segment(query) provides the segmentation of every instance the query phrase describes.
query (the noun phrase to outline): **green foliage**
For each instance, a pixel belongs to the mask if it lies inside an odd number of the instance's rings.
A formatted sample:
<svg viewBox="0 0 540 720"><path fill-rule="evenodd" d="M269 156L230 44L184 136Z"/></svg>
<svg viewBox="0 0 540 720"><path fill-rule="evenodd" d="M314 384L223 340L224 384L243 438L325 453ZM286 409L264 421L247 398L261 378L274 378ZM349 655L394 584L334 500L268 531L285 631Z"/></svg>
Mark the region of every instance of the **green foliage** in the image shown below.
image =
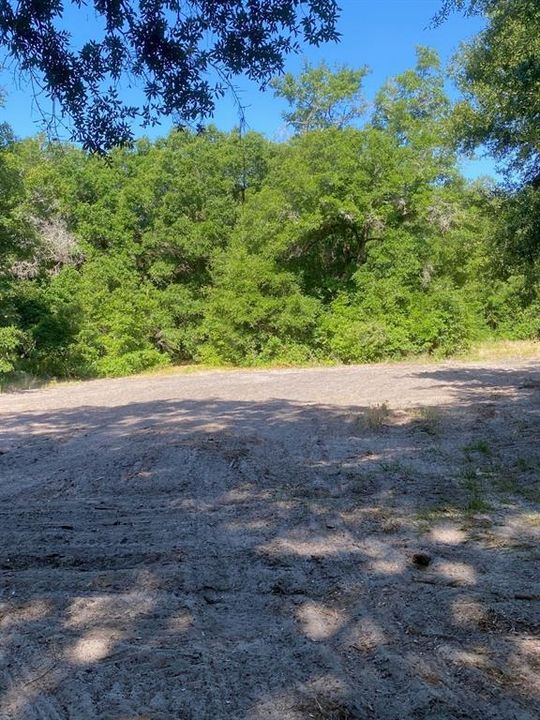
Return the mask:
<svg viewBox="0 0 540 720"><path fill-rule="evenodd" d="M431 49L420 46L417 50L417 58L416 67L405 72L386 82L377 95L373 122L376 127L383 128L395 136L401 145L412 145L418 150L423 149L433 155L430 159L432 164L438 156L441 162L445 160L452 162L452 156L448 157L449 151L447 133L447 122L450 110L450 103L444 88L444 78L437 53Z"/></svg>
<svg viewBox="0 0 540 720"><path fill-rule="evenodd" d="M172 363L193 362L242 365L293 364L315 361L368 362L426 354L444 357L460 351L479 337L540 338L540 294L538 248L540 208L539 191L531 184L512 192L481 182L469 183L460 175L449 132L451 110L437 56L429 49L419 48L416 67L387 82L378 94L372 117L361 127L342 127L365 72L308 67L298 79L285 78L274 87L290 90L300 131L285 143L272 143L255 133L224 133L211 126L200 132L174 131L163 139L114 150L107 159L38 138L17 143L8 137L0 150L0 338L0 377L20 371L44 377L90 377L122 375Z"/></svg>
<svg viewBox="0 0 540 720"><path fill-rule="evenodd" d="M7 326L5 327L0 327L0 380L15 369L19 352L23 344L24 336L20 329L13 326Z"/></svg>
<svg viewBox="0 0 540 720"><path fill-rule="evenodd" d="M163 115L175 118L176 122L190 123L212 115L215 99L223 94L234 76L243 73L262 86L283 69L285 55L299 50L299 40L314 45L337 38L338 4L333 0L191 0L187 3L133 2L92 0L88 6L96 21L88 24L85 3L50 0L18 3L11 0L0 0L0 42L4 55L8 55L21 71L29 74L36 87L60 107L62 117L69 116L74 138L89 150L108 150L115 145L128 143L133 138L132 121L136 117L145 126L155 125ZM83 44L71 28L85 25L90 34ZM138 86L139 103L133 104L133 94L126 94L124 86ZM218 83L207 75L211 69L217 75ZM129 82L121 83L120 78L129 78Z"/></svg>
<svg viewBox="0 0 540 720"><path fill-rule="evenodd" d="M373 362L384 359L403 357L413 350L409 343L406 332L397 324L384 318L369 319L362 313L362 309L350 304L344 298L335 303L330 314L326 317L322 327L326 331L328 338L328 347L335 358L345 363L356 362Z"/></svg>
<svg viewBox="0 0 540 720"><path fill-rule="evenodd" d="M486 29L463 46L456 59L455 75L466 98L455 107L455 120L458 133L465 147L470 150L483 144L512 171L529 180L540 177L540 49L540 5L537 0L485 0L467 5L459 0L450 0L446 5L446 10L468 7L469 11L485 12L487 21Z"/></svg>
<svg viewBox="0 0 540 720"><path fill-rule="evenodd" d="M434 288L427 291L415 290L395 277L387 277L377 280L366 270L357 276L358 291L352 295L340 295L334 302L323 323L328 339L328 345L334 357L343 362L371 362L387 358L395 359L415 354L432 354L439 357L444 357L465 349L474 335L474 320L463 296L459 291L445 288Z"/></svg>
<svg viewBox="0 0 540 720"><path fill-rule="evenodd" d="M27 257L33 248L33 235L31 227L25 220L20 208L25 192L19 160L15 150L15 146L10 129L5 125L0 125L0 268L0 277L4 275L10 264L16 260ZM3 102L0 95L0 107Z"/></svg>
<svg viewBox="0 0 540 720"><path fill-rule="evenodd" d="M250 254L244 247L232 247L230 251L216 261L213 286L209 292L205 305L205 314L201 332L206 339L199 352L199 359L208 363L254 364L273 360L288 361L302 361L310 358L319 307L318 301L302 294L294 275L280 270L272 260L259 255Z"/></svg>
<svg viewBox="0 0 540 720"><path fill-rule="evenodd" d="M319 129L334 127L342 129L361 116L368 106L362 96L361 88L363 79L368 71L367 67L354 70L344 66L333 70L323 63L315 67L305 61L303 69L298 78L290 73L274 79L271 84L276 96L284 98L292 108L290 112L284 113L283 117L296 133L304 133Z"/></svg>

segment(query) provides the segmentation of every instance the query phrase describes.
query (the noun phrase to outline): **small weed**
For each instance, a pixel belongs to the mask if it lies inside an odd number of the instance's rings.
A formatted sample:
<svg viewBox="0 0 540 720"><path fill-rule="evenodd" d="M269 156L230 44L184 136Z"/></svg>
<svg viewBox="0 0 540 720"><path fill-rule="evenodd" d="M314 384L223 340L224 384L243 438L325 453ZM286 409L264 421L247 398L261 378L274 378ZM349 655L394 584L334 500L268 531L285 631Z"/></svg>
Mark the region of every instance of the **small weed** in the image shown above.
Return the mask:
<svg viewBox="0 0 540 720"><path fill-rule="evenodd" d="M377 430L382 428L390 415L390 410L387 403L383 403L371 406L365 411L363 418L364 423L367 428L371 430Z"/></svg>
<svg viewBox="0 0 540 720"><path fill-rule="evenodd" d="M461 518L462 510L457 509L450 500L436 505L426 506L417 510L415 517L415 523L420 533L426 533L430 532L435 524L443 520L456 520Z"/></svg>
<svg viewBox="0 0 540 720"><path fill-rule="evenodd" d="M529 478L521 476L516 472L506 468L500 468L494 479L494 484L498 491L510 495L519 496L530 502L536 503L540 502L540 488L536 478Z"/></svg>
<svg viewBox="0 0 540 720"><path fill-rule="evenodd" d="M531 527L540 528L540 513L536 513L532 513L526 514L522 516L522 522L527 525Z"/></svg>
<svg viewBox="0 0 540 720"><path fill-rule="evenodd" d="M398 461L383 461L379 463L379 464L383 472L392 474L399 475L406 479L413 479L414 475L412 470L408 467L402 463Z"/></svg>
<svg viewBox="0 0 540 720"><path fill-rule="evenodd" d="M505 493L514 494L516 493L516 477L511 473L508 472L499 474L495 480L495 485L498 491Z"/></svg>
<svg viewBox="0 0 540 720"><path fill-rule="evenodd" d="M526 500L531 503L538 504L540 503L540 488L537 482L536 484L523 486L524 485L517 485L515 492L517 494Z"/></svg>
<svg viewBox="0 0 540 720"><path fill-rule="evenodd" d="M398 520L394 519L386 519L381 524L381 529L383 533L389 534L397 532L401 529L401 524Z"/></svg>
<svg viewBox="0 0 540 720"><path fill-rule="evenodd" d="M485 440L477 440L479 441L464 446L463 450L466 455L470 455L474 453L482 454L488 456L492 455L491 450L489 443Z"/></svg>
<svg viewBox="0 0 540 720"><path fill-rule="evenodd" d="M352 472L348 473L348 477L352 482L350 488L351 493L358 495L364 495L369 492L373 484L373 480L370 474L361 472Z"/></svg>
<svg viewBox="0 0 540 720"><path fill-rule="evenodd" d="M445 518L452 518L459 514L456 508L450 503L446 502L442 502L439 504L426 506L417 510L416 515L416 520L421 521L431 522Z"/></svg>
<svg viewBox="0 0 540 720"><path fill-rule="evenodd" d="M345 704L324 698L313 698L313 699L297 707L305 716L314 720L359 720L359 715L352 709Z"/></svg>
<svg viewBox="0 0 540 720"><path fill-rule="evenodd" d="M417 409L414 414L416 428L417 427L424 432L433 435L438 435L440 431L440 427L442 419L442 414L439 408L431 406L425 406Z"/></svg>
<svg viewBox="0 0 540 720"><path fill-rule="evenodd" d="M389 534L394 533L400 530L402 526L402 522L388 510L382 510L376 514L377 521L380 528L382 532Z"/></svg>
<svg viewBox="0 0 540 720"><path fill-rule="evenodd" d="M519 471L524 473L534 471L539 469L539 463L523 457L518 457L515 462L515 468Z"/></svg>
<svg viewBox="0 0 540 720"><path fill-rule="evenodd" d="M518 419L513 421L512 425L516 433L525 433L533 429L533 425L529 420L525 419Z"/></svg>
<svg viewBox="0 0 540 720"><path fill-rule="evenodd" d="M485 499L482 484L478 472L472 469L468 469L463 473L462 478L463 484L468 496L465 508L468 513L484 512L491 509L489 504Z"/></svg>

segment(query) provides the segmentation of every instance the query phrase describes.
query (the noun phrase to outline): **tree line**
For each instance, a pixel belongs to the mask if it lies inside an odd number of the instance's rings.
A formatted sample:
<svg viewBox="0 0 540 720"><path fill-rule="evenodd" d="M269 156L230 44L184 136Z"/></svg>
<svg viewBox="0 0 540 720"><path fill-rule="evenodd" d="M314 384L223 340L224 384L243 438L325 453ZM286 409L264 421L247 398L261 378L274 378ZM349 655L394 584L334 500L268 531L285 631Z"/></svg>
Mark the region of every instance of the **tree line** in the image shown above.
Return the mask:
<svg viewBox="0 0 540 720"><path fill-rule="evenodd" d="M540 97L540 10L534 0L480 2L488 20L486 29L461 50L451 70L463 93L459 102L451 102L445 91L446 76L434 50L418 48L416 66L385 82L369 109L361 91L366 69L306 65L298 76L286 75L271 82L274 92L290 103L285 118L292 132L287 142L273 142L258 133L223 132L210 125L193 130L174 130L165 138L115 147L105 156L39 137L17 141L8 126L0 131L0 379L23 373L47 377L91 377L121 375L172 363L242 364L373 361L424 354L448 357L484 337L540 338L540 133L537 120ZM507 172L507 182L467 181L460 171L460 157L480 145L490 150Z"/></svg>

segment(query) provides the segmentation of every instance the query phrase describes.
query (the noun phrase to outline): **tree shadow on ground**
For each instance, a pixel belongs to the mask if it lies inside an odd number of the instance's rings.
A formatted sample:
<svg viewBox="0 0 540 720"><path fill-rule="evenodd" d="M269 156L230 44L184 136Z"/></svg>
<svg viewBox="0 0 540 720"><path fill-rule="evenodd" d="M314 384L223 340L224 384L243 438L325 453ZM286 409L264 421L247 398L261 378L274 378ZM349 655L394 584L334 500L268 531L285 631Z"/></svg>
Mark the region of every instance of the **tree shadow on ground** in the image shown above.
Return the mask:
<svg viewBox="0 0 540 720"><path fill-rule="evenodd" d="M535 719L538 699L538 487L538 382L520 373L449 368L417 371L453 385L455 401L444 407L398 409L307 405L287 400L251 402L216 399L129 403L111 408L91 407L5 416L0 472L2 559L0 717L12 720L43 718L298 720L501 718Z"/></svg>

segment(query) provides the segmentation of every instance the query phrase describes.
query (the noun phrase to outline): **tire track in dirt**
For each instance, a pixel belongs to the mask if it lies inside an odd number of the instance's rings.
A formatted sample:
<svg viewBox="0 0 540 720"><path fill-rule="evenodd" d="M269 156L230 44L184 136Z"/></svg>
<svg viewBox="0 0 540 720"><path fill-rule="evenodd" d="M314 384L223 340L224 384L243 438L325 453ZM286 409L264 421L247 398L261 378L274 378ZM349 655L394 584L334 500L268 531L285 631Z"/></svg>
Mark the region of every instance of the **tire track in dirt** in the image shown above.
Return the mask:
<svg viewBox="0 0 540 720"><path fill-rule="evenodd" d="M201 720L414 719L533 720L539 696L537 631L538 507L539 365L531 363L503 365L384 366L300 371L204 374L188 377L104 381L0 397L0 714L1 720L110 720ZM389 413L374 425L369 408L387 401ZM426 569L415 567L410 558L419 549L431 557ZM419 415L413 404L432 408Z"/></svg>

